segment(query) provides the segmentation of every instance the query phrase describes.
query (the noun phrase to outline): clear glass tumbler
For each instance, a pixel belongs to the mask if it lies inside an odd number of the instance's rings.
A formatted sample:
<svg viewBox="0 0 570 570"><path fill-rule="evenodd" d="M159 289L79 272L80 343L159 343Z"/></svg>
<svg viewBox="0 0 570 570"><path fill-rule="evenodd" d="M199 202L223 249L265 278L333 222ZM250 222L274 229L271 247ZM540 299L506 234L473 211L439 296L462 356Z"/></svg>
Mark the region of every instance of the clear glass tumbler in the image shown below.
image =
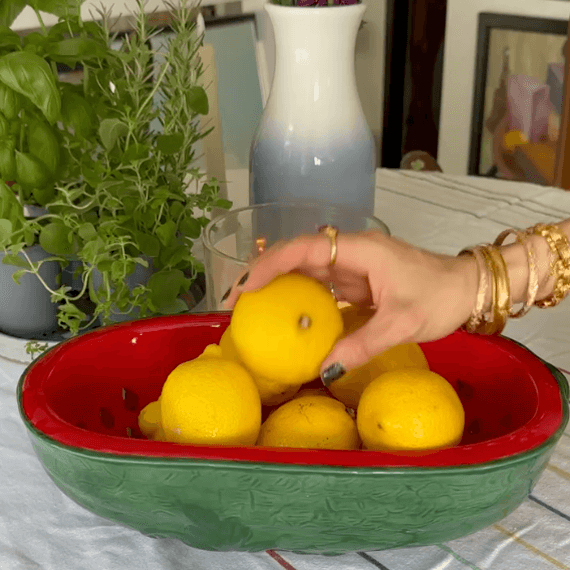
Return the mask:
<svg viewBox="0 0 570 570"><path fill-rule="evenodd" d="M247 264L258 255L258 240L262 240L265 248L282 239L288 240L303 234L315 234L320 226L327 224L337 227L340 232L351 232L377 229L390 236L389 228L378 218L365 216L360 212L342 207L296 202L285 202L254 205L229 211L213 219L203 230L204 257L206 285L206 311L219 311L221 298Z"/></svg>

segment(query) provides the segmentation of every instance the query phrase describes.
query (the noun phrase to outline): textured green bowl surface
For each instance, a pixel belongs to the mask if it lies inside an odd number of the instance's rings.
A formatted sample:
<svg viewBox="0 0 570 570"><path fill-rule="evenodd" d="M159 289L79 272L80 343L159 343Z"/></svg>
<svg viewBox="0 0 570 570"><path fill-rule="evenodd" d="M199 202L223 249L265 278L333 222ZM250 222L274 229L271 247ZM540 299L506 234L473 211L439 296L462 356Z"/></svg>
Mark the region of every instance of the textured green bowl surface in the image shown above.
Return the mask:
<svg viewBox="0 0 570 570"><path fill-rule="evenodd" d="M532 489L548 461L558 437L527 453L481 466L446 468L408 468L368 469L257 464L233 462L213 462L185 459L118 457L63 447L41 434L32 433L35 452L58 487L67 495L94 513L125 524L151 536L176 537L191 546L207 550L230 550L257 551L271 548L328 554L434 544L470 534L501 519L518 507Z"/></svg>

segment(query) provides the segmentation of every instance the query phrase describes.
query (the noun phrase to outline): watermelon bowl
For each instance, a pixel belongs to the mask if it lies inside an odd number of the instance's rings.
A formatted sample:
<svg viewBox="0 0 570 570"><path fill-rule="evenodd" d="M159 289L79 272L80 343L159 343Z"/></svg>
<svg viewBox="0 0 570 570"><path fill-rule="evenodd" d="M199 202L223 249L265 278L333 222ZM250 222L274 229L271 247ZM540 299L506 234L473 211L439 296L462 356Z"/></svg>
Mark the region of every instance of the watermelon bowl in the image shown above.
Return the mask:
<svg viewBox="0 0 570 570"><path fill-rule="evenodd" d="M135 529L149 536L177 538L193 547L206 550L254 552L269 549L328 554L434 544L467 535L496 522L517 508L535 486L568 421L568 384L561 373L516 342L504 337L484 337L459 331L443 339L421 345L431 369L449 379L459 395L466 411L466 427L461 443L452 448L420 453L393 453L360 450L344 451L183 445L145 440L137 430L138 411L158 397L168 373L178 364L198 356L207 344L217 342L230 321L230 313L204 313L144 319L113 325L61 342L30 364L18 384L19 409L38 458L55 484L69 497L92 512Z"/></svg>

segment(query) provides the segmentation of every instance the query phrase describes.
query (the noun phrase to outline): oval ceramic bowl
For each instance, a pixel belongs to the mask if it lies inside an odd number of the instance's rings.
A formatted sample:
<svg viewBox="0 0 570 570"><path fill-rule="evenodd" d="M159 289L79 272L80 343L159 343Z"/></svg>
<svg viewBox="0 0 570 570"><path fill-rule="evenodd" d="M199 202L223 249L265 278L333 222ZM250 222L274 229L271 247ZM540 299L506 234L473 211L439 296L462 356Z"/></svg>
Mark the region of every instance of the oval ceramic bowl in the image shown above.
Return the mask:
<svg viewBox="0 0 570 570"><path fill-rule="evenodd" d="M459 393L466 411L466 430L461 444L453 448L414 454L376 452L192 446L145 440L137 430L137 415L144 405L156 399L169 372L179 363L197 357L208 343L218 342L231 317L226 312L153 318L115 325L61 343L31 364L21 378L18 389L19 408L37 455L56 485L67 495L91 511L152 536L175 537L199 549L255 551L277 549L330 554L439 543L477 531L506 516L520 504L535 485L568 421L568 385L563 375L514 341L501 337L485 337L459 332L439 341L422 345L431 368L448 379Z"/></svg>

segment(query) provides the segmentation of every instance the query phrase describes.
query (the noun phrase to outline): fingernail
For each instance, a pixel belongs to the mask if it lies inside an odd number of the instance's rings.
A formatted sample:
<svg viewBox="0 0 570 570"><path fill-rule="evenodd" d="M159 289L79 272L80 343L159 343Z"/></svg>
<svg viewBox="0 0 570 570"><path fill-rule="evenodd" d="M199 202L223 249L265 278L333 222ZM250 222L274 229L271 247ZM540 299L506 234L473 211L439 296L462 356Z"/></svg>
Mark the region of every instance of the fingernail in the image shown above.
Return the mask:
<svg viewBox="0 0 570 570"><path fill-rule="evenodd" d="M249 276L249 272L246 272L238 282L238 285L244 285L247 280Z"/></svg>
<svg viewBox="0 0 570 570"><path fill-rule="evenodd" d="M224 294L222 297L220 302L224 302L229 296L231 292L231 286Z"/></svg>
<svg viewBox="0 0 570 570"><path fill-rule="evenodd" d="M332 364L323 371L321 375L321 379L323 383L327 388L336 380L343 376L346 372L344 368L341 364L337 362Z"/></svg>

